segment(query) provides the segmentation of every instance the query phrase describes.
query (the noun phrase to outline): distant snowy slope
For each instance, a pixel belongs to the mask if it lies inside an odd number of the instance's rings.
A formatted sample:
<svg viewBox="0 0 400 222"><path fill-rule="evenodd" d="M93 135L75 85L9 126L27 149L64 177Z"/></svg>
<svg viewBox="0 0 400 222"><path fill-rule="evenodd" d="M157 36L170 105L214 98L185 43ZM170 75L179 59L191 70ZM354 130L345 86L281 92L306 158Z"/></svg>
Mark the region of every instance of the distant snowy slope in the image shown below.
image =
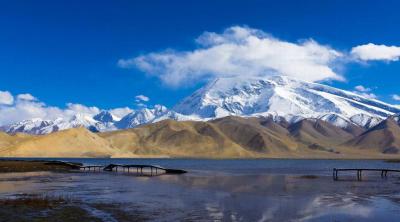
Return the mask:
<svg viewBox="0 0 400 222"><path fill-rule="evenodd" d="M131 113L122 118L120 121L116 122L115 126L120 129L132 128L141 125L160 121L166 119L182 120L197 119L195 118L191 118L187 116L182 115L173 111L169 110L164 106L160 105L155 105L153 109L145 108L134 111Z"/></svg>
<svg viewBox="0 0 400 222"><path fill-rule="evenodd" d="M240 78L236 77L228 78L218 78L185 99L180 103L174 107L174 111L187 115L197 116L201 118L217 118L229 115L247 116L262 115L266 115L270 114L287 118L289 120L303 118L320 118L324 117L327 121L331 120L339 126L344 124L348 121L364 126L372 122L376 125L376 120L380 120L396 113L400 112L400 108L373 99L369 99L348 91L338 89L328 86L320 84L306 82L284 76L272 76L274 77L256 78ZM326 118L332 114L337 114L341 118Z"/></svg>

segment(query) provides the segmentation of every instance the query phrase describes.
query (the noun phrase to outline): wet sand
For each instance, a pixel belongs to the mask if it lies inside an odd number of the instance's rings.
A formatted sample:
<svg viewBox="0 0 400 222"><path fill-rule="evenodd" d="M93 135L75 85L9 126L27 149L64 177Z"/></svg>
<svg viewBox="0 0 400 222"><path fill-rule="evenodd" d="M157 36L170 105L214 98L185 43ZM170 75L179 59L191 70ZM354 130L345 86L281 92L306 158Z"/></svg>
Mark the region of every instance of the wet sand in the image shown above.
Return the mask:
<svg viewBox="0 0 400 222"><path fill-rule="evenodd" d="M366 174L361 182L356 180L355 175L342 175L339 181L333 181L329 175L290 174L238 173L192 171L184 175L165 175L153 177L136 177L124 173L46 172L30 172L0 173L0 199L4 204L0 204L0 213L2 221L76 221L76 218L82 218L86 221L251 221L377 221L391 221L396 219L400 212L400 181L398 175L391 175L383 181L378 174Z"/></svg>

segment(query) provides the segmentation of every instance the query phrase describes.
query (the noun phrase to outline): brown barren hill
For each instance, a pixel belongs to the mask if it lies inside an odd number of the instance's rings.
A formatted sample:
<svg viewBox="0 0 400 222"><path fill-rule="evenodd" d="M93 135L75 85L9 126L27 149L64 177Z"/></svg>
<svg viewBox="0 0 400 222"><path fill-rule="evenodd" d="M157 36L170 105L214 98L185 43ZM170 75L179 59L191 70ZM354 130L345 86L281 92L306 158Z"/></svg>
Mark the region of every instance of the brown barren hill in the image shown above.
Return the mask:
<svg viewBox="0 0 400 222"><path fill-rule="evenodd" d="M335 146L347 141L354 136L350 133L325 121L320 120L316 119L305 119L291 125L289 128L290 134L301 142L308 145L317 144L321 146Z"/></svg>
<svg viewBox="0 0 400 222"><path fill-rule="evenodd" d="M8 148L12 143L14 140L12 136L6 133L2 132L0 132L0 150Z"/></svg>
<svg viewBox="0 0 400 222"><path fill-rule="evenodd" d="M212 121L211 122L217 126L226 136L236 143L240 145L245 149L256 152L270 154L286 152L297 149L297 143L290 138L287 130L278 124L273 122L266 123L266 119L261 121L259 118L246 118L230 116ZM264 125L260 124L264 122Z"/></svg>
<svg viewBox="0 0 400 222"><path fill-rule="evenodd" d="M183 121L165 120L131 129L100 133L93 133L84 128L76 128L39 136L22 134L10 135L0 132L0 156L7 157L184 157L207 158L342 158L397 158L400 147L400 127L394 119L389 119L360 135L355 137L345 129L342 129L322 120L306 119L293 124L275 120L269 117L252 118L236 117L231 116L210 121Z"/></svg>
<svg viewBox="0 0 400 222"><path fill-rule="evenodd" d="M394 119L389 117L374 127L353 139L344 144L347 146L354 147L361 149L365 149L387 154L395 154L399 153L400 149L400 127L398 123Z"/></svg>
<svg viewBox="0 0 400 222"><path fill-rule="evenodd" d="M254 156L254 154L244 149L237 144L233 142L222 133L219 129L209 122L183 121L179 122L172 120L166 120L155 123L142 126L137 128L99 134L104 138L108 140L115 147L132 152L137 155L159 155L179 157L183 157L187 156L194 157L247 157Z"/></svg>
<svg viewBox="0 0 400 222"><path fill-rule="evenodd" d="M45 135L37 136L32 136L22 139L14 138L13 144L1 153L2 156L17 157L107 157L119 152L111 146L109 142L84 128L74 128Z"/></svg>
<svg viewBox="0 0 400 222"><path fill-rule="evenodd" d="M15 146L18 144L30 139L34 137L34 136L31 135L18 133L14 135L10 135L6 133L2 132L0 132L0 154L3 154L11 150L13 149L11 147Z"/></svg>

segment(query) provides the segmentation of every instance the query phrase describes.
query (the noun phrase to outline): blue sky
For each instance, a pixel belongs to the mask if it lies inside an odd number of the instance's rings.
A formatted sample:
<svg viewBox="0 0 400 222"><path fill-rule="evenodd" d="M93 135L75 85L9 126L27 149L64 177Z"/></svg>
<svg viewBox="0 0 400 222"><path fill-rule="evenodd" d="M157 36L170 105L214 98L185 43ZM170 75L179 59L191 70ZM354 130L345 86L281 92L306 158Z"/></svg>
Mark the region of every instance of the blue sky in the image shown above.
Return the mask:
<svg viewBox="0 0 400 222"><path fill-rule="evenodd" d="M297 44L312 39L320 45L328 46L339 52L349 53L353 47L370 43L389 46L400 46L400 30L399 1L264 1L141 1L42 1L17 0L0 2L0 91L10 91L13 95L28 93L51 106L65 107L67 103L77 103L106 109L127 106L135 109L135 95L145 95L150 98L147 105L162 104L170 107L204 83L202 76L194 79L188 84L171 85L160 79L160 73L150 74L138 67L122 68L117 64L121 59L126 60L150 53L160 53L170 48L175 52L191 52L198 48L194 40L207 31L221 34L227 29L234 26L245 27L262 31L280 40ZM344 77L345 81L327 81L330 85L344 89L352 90L359 85L363 85L366 93L376 95L378 99L395 104L400 102L393 99L393 94L400 94L400 65L395 54L392 60L382 59L354 62L341 62L340 67L336 72Z"/></svg>

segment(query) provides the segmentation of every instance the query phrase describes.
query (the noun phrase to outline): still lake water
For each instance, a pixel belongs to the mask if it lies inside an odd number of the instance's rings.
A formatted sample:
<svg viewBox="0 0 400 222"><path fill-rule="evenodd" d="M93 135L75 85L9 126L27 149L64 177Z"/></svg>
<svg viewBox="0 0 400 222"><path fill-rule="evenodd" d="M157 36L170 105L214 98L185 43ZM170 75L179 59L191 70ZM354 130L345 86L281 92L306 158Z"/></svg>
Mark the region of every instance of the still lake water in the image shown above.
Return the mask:
<svg viewBox="0 0 400 222"><path fill-rule="evenodd" d="M71 196L85 203L114 203L120 205L122 209L127 211L134 210L146 215L153 221L321 221L397 221L400 214L400 174L390 174L387 179L380 178L380 171L363 175L363 181L356 181L355 173L339 174L339 181L332 181L332 168L387 168L400 169L400 163L389 163L378 160L290 160L286 159L234 160L172 159L58 159L63 161L80 162L87 165L126 164L152 164L170 168L188 170L186 175L166 175L151 177L138 177L124 173L79 173L52 173L46 172L1 174L0 179L0 196L10 196L22 193L31 194L40 193ZM113 221L113 216L94 208L86 207L105 221Z"/></svg>

